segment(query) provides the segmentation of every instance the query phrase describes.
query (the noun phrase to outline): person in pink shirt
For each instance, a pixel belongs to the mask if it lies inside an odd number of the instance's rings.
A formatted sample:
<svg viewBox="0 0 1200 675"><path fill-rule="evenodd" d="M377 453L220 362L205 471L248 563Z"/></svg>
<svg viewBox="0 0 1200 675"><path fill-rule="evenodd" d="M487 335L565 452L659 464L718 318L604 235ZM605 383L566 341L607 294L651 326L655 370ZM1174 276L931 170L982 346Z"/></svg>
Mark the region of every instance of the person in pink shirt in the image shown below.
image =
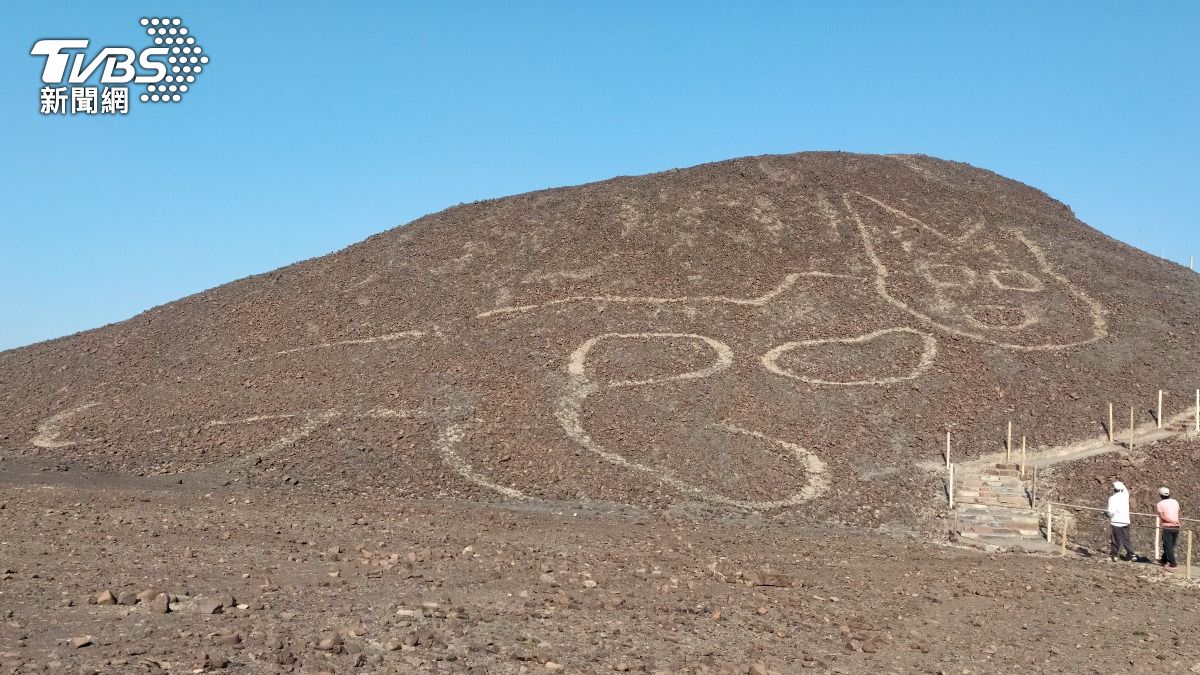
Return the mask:
<svg viewBox="0 0 1200 675"><path fill-rule="evenodd" d="M1177 543L1181 525L1181 508L1178 501L1170 497L1170 489L1162 486L1159 491L1160 499L1157 504L1156 509L1161 525L1163 551L1160 563L1167 571L1176 569L1176 560L1174 550Z"/></svg>

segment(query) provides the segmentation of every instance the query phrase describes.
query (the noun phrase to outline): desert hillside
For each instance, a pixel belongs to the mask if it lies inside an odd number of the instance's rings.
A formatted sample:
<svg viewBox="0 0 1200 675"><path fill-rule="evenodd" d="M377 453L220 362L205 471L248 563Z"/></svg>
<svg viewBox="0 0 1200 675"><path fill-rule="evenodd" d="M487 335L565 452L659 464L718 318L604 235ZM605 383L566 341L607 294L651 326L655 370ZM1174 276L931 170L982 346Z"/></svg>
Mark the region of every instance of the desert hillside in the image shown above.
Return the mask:
<svg viewBox="0 0 1200 675"><path fill-rule="evenodd" d="M747 158L464 205L425 217L333 254L213 289L97 330L0 354L0 454L117 474L196 476L307 489L363 490L401 497L623 505L687 511L755 512L807 522L918 523L941 507L941 481L928 467L940 461L944 431L953 428L962 457L997 450L1008 421L1036 447L1098 434L1107 400L1148 407L1155 389L1190 391L1200 379L1193 349L1200 312L1200 280L1192 273L1108 238L1076 219L1069 208L1033 188L970 166L926 157L808 153Z"/></svg>

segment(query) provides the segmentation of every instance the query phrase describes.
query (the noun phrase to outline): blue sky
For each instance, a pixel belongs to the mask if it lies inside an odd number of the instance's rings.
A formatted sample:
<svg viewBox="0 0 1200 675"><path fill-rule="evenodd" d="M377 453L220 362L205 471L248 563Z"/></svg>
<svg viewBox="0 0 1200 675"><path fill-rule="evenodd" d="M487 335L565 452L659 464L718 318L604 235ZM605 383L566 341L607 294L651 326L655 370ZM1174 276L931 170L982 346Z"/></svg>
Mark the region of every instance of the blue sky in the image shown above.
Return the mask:
<svg viewBox="0 0 1200 675"><path fill-rule="evenodd" d="M1071 205L1082 219L1112 236L1183 263L1200 251L1200 136L1196 123L1200 102L1200 2L598 2L123 2L6 3L0 30L0 350L110 323L205 288L329 252L432 211L466 201L754 154L829 149L865 152L918 152L969 162L1037 186ZM213 59L181 104L134 104L127 118L42 117L37 109L42 59L28 55L38 39L87 37L94 46L148 44L138 20L144 16L180 16Z"/></svg>

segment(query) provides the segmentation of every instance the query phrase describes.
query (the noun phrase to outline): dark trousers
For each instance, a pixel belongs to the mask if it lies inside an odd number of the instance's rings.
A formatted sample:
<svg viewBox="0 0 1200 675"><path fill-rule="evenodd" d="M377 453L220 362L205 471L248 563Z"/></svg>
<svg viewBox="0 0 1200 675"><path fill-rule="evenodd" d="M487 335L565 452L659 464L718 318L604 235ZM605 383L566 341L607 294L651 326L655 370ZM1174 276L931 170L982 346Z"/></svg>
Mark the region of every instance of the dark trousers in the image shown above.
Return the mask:
<svg viewBox="0 0 1200 675"><path fill-rule="evenodd" d="M1164 528L1161 530L1162 536L1162 547L1163 547L1161 563L1172 567L1176 567L1176 560L1174 551L1179 535L1179 528Z"/></svg>
<svg viewBox="0 0 1200 675"><path fill-rule="evenodd" d="M1110 556L1117 557L1121 552L1123 548L1129 559L1135 558L1135 554L1130 536L1130 527L1113 525L1109 527L1111 531L1110 552Z"/></svg>

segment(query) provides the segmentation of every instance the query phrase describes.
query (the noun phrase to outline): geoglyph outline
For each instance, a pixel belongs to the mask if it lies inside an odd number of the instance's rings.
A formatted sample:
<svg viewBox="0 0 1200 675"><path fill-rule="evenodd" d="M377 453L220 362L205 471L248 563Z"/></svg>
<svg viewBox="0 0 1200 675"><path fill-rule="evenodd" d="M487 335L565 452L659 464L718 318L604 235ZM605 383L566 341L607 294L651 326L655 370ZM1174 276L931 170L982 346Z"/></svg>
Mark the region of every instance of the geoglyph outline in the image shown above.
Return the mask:
<svg viewBox="0 0 1200 675"><path fill-rule="evenodd" d="M937 341L934 335L908 327L891 327L877 330L863 335L839 338L823 338L788 342L778 345L761 356L760 362L765 369L775 374L813 384L829 386L863 386L893 384L918 378L927 373L935 361L938 351ZM844 382L813 378L797 375L779 366L777 362L782 355L798 347L842 343L864 343L892 333L906 333L915 335L921 338L924 348L918 362L909 375Z"/></svg>
<svg viewBox="0 0 1200 675"><path fill-rule="evenodd" d="M603 386L613 388L648 386L686 379L704 378L724 371L732 365L732 349L723 343L707 336L693 333L646 332L642 333L607 333L587 339L569 356L567 369L570 381L564 394L559 398L556 415L564 432L574 441L611 464L648 475L663 484L706 501L751 510L769 510L801 505L824 494L829 488L824 462L800 445L770 437L762 433L722 424L713 427L727 432L745 434L786 449L807 470L808 484L786 499L762 501L737 500L713 492L682 479L665 470L647 466L607 449L591 437L583 422L583 404L590 395L603 387L591 381L586 373L586 356L599 340L607 338L629 339L648 338L691 339L706 343L717 355L710 367L686 372L682 375L638 381L620 381Z"/></svg>
<svg viewBox="0 0 1200 675"><path fill-rule="evenodd" d="M859 192L843 193L842 202L857 224L866 253L876 270L874 282L877 294L885 301L943 332L971 339L1002 348L1028 352L1043 351L1058 351L1093 343L1106 337L1108 333L1107 312L1101 304L1052 267L1044 251L1017 228L1004 228L1007 232L1017 239L1031 254L1037 263L1040 271L1058 281L1069 293L1088 307L1092 322L1092 336L1085 340L1066 343L1054 343L1035 345L1023 345L1001 342L976 333L952 327L936 320L891 295L887 288L888 268L879 257L867 225L858 210L851 204L850 197L855 196L868 200L889 212L914 223L949 241L962 241L979 230L982 224L974 226L960 237L951 237L899 210L886 204L875 198Z"/></svg>
<svg viewBox="0 0 1200 675"><path fill-rule="evenodd" d="M804 467L809 481L800 491L782 500L756 501L732 499L690 483L664 470L644 465L608 450L591 438L583 422L583 405L588 396L604 388L652 386L670 382L706 378L723 372L733 365L733 351L723 342L697 333L665 332L607 333L588 338L571 353L566 368L571 383L557 401L556 418L569 438L610 463L651 476L666 485L708 501L746 509L763 510L800 505L829 491L825 462L800 445L727 424L716 424L712 428L751 437L784 449ZM937 342L933 334L907 327L892 327L857 336L793 341L777 345L760 357L762 367L774 374L822 386L861 386L890 384L918 378L930 370L937 354ZM920 336L925 348L916 367L906 376L842 382L799 376L779 366L778 359L792 349L807 345L865 342L892 333L906 333ZM1050 266L1045 252L1018 229L1005 229L1033 255L1041 272L1053 278L1090 309L1093 322L1093 338L1066 344L1020 345L1001 342L938 322L894 297L887 290L888 268L878 256L867 225L849 197L859 196L947 241L964 242L984 227L982 220L971 225L961 236L953 237L869 195L854 192L841 194L842 204L853 218L867 256L875 271L873 282L877 293L884 301L944 332L1019 351L1059 350L1090 343L1107 336L1106 309ZM604 339L693 339L707 345L715 355L714 362L704 368L664 377L597 384L587 375L587 356ZM820 271L787 273L778 284L761 295L752 297L704 296L666 297L608 295L571 296L532 304L497 308L476 314L475 319L530 312L542 308L584 302L644 304L721 304L762 308L782 295L804 277L844 278L868 282L861 276ZM459 422L438 429L433 444L444 464L468 481L514 500L527 501L536 499L517 489L495 483L477 472L455 448L466 438L470 424ZM235 458L236 463L255 463L297 442L348 413L337 409L277 415L258 415L235 420L210 420L204 427L301 417L301 424L259 452ZM288 349L235 362L246 363L316 350L424 337L427 331L408 330L399 332ZM89 403L48 417L39 424L31 444L43 448L67 448L78 442L60 439L63 422L98 403ZM381 419L420 416L428 413L376 408L355 417ZM1025 271L1004 269L989 271L990 281L1000 289L1033 292L1041 289L1007 286L996 274ZM836 221L832 205L822 215ZM1042 279L1029 275L1040 285Z"/></svg>
<svg viewBox="0 0 1200 675"><path fill-rule="evenodd" d="M496 308L477 314L476 318L482 319L502 315L528 312L551 306L582 302L640 304L729 304L738 306L763 307L795 285L801 277L843 278L861 281L867 281L859 276L820 271L790 272L774 287L762 295L749 298L736 298L725 296L693 296L671 297L600 295L592 296L572 296L550 300L540 303Z"/></svg>

